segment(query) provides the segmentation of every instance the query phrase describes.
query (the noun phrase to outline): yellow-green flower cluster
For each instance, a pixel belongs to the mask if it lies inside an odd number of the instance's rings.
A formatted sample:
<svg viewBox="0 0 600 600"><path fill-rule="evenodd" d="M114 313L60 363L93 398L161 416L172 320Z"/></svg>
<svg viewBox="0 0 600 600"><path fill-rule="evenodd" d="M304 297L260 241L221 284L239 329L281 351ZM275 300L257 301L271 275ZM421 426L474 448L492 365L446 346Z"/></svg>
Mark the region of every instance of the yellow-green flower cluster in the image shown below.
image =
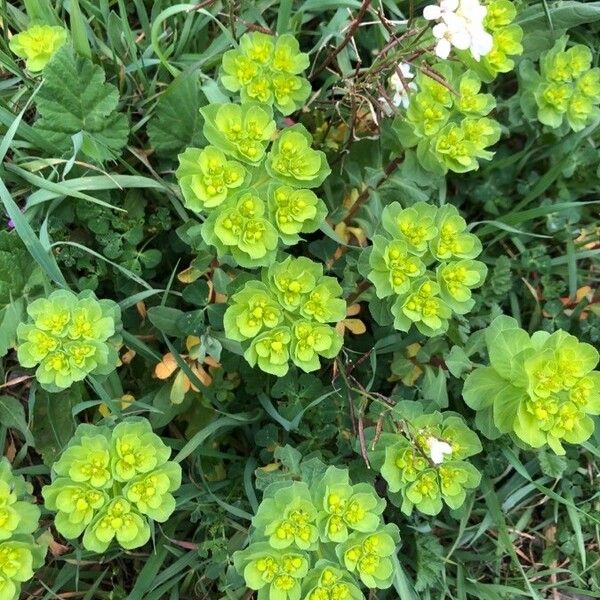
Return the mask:
<svg viewBox="0 0 600 600"><path fill-rule="evenodd" d="M304 481L277 482L268 487L252 523L251 542L247 549L234 553L235 569L243 575L249 588L259 591L256 600L363 600L360 583L369 588L385 589L391 587L394 571L393 562L399 541L398 528L393 524L384 525L381 517L386 502L379 498L371 485L365 483L352 485L347 469L330 467L309 485Z"/></svg>
<svg viewBox="0 0 600 600"><path fill-rule="evenodd" d="M21 584L31 579L35 570L43 565L47 548L34 540L31 534L37 530L40 514L40 509L31 502L30 491L23 478L13 474L8 460L3 457L0 461L0 600L15 600L20 597Z"/></svg>
<svg viewBox="0 0 600 600"><path fill-rule="evenodd" d="M493 95L480 93L482 81L474 71L464 69L459 63L451 64L446 62L437 64L432 67L447 84L433 79L423 72L417 73L415 89L410 93L407 114L398 115L393 127L404 148L415 148L418 161L424 169L436 173L445 174L448 170L460 173L478 169L480 159L490 160L494 154L486 149L497 142L500 136L500 127L497 121L486 116L496 107Z"/></svg>
<svg viewBox="0 0 600 600"><path fill-rule="evenodd" d="M257 365L261 370L281 377L289 370L289 360L306 372L313 371L320 367L320 357L333 358L339 353L343 342L342 337L329 323L336 323L344 319L346 312L346 302L341 298L342 288L334 277L323 276L323 266L304 257L288 257L281 262L276 262L263 272L261 281L256 280L248 281L241 290L234 294L224 316L224 325L227 338L242 342L247 346L244 356L251 366Z"/></svg>
<svg viewBox="0 0 600 600"><path fill-rule="evenodd" d="M368 441L369 457L374 468L378 469L388 485L388 495L392 503L397 505L409 516L414 508L428 515L437 515L445 504L453 509L459 508L465 501L467 492L479 485L481 476L477 469L466 459L482 451L478 436L466 426L462 418L455 413L445 412L424 413L422 403L414 401L403 401L396 404L388 417L382 433L376 433L373 427L364 432Z"/></svg>
<svg viewBox="0 0 600 600"><path fill-rule="evenodd" d="M26 66L29 71L34 72L42 71L54 54L67 40L68 35L66 29L60 26L38 25L34 25L26 30L13 36L9 43L9 47L14 54L26 60Z"/></svg>
<svg viewBox="0 0 600 600"><path fill-rule="evenodd" d="M499 433L510 433L530 447L538 448L547 444L558 454L564 454L563 441L578 444L588 439L594 431L594 422L590 415L600 415L600 372L594 370L599 362L599 353L593 346L578 341L576 337L561 330L552 333L538 331L531 335L519 327L515 319L501 315L495 319L486 331L485 336L490 366L476 368L466 379L463 391L464 400L470 407L483 413L481 418L492 420Z"/></svg>
<svg viewBox="0 0 600 600"><path fill-rule="evenodd" d="M37 367L35 375L41 386L50 391L56 391L67 388L74 382L83 380L87 375L106 375L112 372L118 364L117 348L120 341L121 315L119 306L111 300L98 300L90 290L78 294L65 290L57 290L45 298L39 298L26 307L30 320L18 326L18 358L21 365L28 368Z"/></svg>
<svg viewBox="0 0 600 600"><path fill-rule="evenodd" d="M53 466L53 482L42 489L46 508L57 513L55 519L55 527L66 539L77 539L83 532L83 546L91 552L104 553L113 541L127 550L142 546L149 540L151 533L148 519L164 523L175 510L176 503L172 494L181 486L181 466L169 460L171 449L154 433L148 420L141 418L129 418L112 428L83 424L79 425L74 436L60 458Z"/></svg>
<svg viewBox="0 0 600 600"><path fill-rule="evenodd" d="M220 80L224 87L233 92L240 92L242 102L256 102L275 106L283 115L287 115L300 108L309 96L311 89L310 84L303 74L309 63L308 55L299 51L299 43L290 33L275 37L258 32L252 32L242 35L238 48L226 52L223 56Z"/></svg>
<svg viewBox="0 0 600 600"><path fill-rule="evenodd" d="M467 225L454 206L446 205L440 208L424 202L419 202L403 209L399 203L393 202L383 210L380 233L374 234L372 248L364 254L359 265L363 273L374 284L377 297L381 299L388 298L396 329L407 332L414 323L422 335L433 336L441 334L447 330L452 313L463 315L470 311L474 305L472 290L482 285L488 272L483 262L472 260L481 253L482 247L478 238L467 231Z"/></svg>
<svg viewBox="0 0 600 600"><path fill-rule="evenodd" d="M215 247L219 257L231 256L239 266L251 268L270 265L274 260L279 244L294 245L301 239L301 234L313 232L320 226L327 212L325 205L310 188L319 187L330 171L324 153L311 149L312 137L302 125L294 125L278 133L270 107L254 103L211 105L201 110L205 120L204 133L211 145L201 149L189 148L179 156L180 164L177 175L186 206L193 211L209 213L207 219L198 229L205 242Z"/></svg>
<svg viewBox="0 0 600 600"><path fill-rule="evenodd" d="M526 113L535 113L540 122L552 128L560 128L565 121L572 130L580 131L600 116L600 68L596 67L592 68L592 51L586 46L578 43L567 49L568 38L564 36L555 43L552 49L542 55L540 59L540 69L538 73L530 60L522 64L520 71L522 86L521 103Z"/></svg>
<svg viewBox="0 0 600 600"><path fill-rule="evenodd" d="M523 50L522 42L523 36L523 29L514 22L517 15L515 4L509 0L492 0L485 5L487 10L484 20L484 28L492 35L493 43L491 51L482 58L480 64L488 76L485 80L492 80L500 73L507 73L514 69L515 64L512 57L522 54Z"/></svg>

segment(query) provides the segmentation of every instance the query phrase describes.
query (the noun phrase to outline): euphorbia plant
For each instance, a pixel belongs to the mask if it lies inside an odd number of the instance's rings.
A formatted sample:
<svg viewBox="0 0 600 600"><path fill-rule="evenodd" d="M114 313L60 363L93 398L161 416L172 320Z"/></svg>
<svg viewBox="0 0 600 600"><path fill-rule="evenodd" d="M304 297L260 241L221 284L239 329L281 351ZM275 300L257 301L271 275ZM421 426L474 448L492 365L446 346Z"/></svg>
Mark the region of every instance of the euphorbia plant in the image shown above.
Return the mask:
<svg viewBox="0 0 600 600"><path fill-rule="evenodd" d="M55 527L66 539L76 539L83 533L83 546L89 551L104 553L114 539L124 549L138 548L150 539L149 520L165 522L176 508L173 493L181 486L181 466L169 460L171 451L153 431L148 420L141 418L129 418L112 428L84 424L80 425L65 451L53 466L53 482L42 490L47 508L56 512Z"/></svg>
<svg viewBox="0 0 600 600"><path fill-rule="evenodd" d="M46 298L39 298L28 305L27 312L30 318L27 323L21 323L17 329L19 362L25 367L37 367L35 374L41 386L50 391L56 391L70 387L74 382L83 380L87 375L107 375L116 369L118 361L117 348L120 343L121 313L119 306L112 300L98 300L91 291L84 291L77 294L67 290L56 290Z"/></svg>
<svg viewBox="0 0 600 600"><path fill-rule="evenodd" d="M373 246L361 256L359 264L362 273L374 284L376 296L381 299L385 299L395 319L394 326L401 331L408 331L413 323L422 334L432 336L442 334L447 330L452 313L461 315L469 312L475 304L471 291L481 286L485 280L487 268L483 262L472 260L480 254L482 248L478 237L467 231L467 225L454 206L448 205L439 208L427 203L419 202L405 208L395 201L383 209L380 228L373 238Z"/></svg>
<svg viewBox="0 0 600 600"><path fill-rule="evenodd" d="M493 419L496 434L508 433L529 447L539 448L547 444L558 454L565 454L563 442L578 444L588 439L594 431L594 423L591 416L600 414L600 372L594 370L599 360L598 351L589 344L579 342L576 337L561 330L552 333L538 331L531 335L519 327L515 319L499 315L484 332L490 365L477 367L467 378L463 390L464 401L472 408L480 412L480 419Z"/></svg>
<svg viewBox="0 0 600 600"><path fill-rule="evenodd" d="M592 66L592 51L584 44L576 44L567 49L568 38L564 36L557 40L553 47L539 58L539 73L531 61L523 61L520 72L523 91L520 97L522 107L528 115L535 115L541 123L555 129L567 124L562 129L581 130L596 119L600 113L600 68Z"/></svg>
<svg viewBox="0 0 600 600"><path fill-rule="evenodd" d="M478 487L481 477L477 469L466 459L480 452L482 448L477 435L467 427L462 417L455 413L425 412L421 403L416 401L401 401L396 404L386 417L382 431L370 427L365 433L370 459L374 468L378 469L388 485L388 494L391 502L401 507L402 511L410 515L414 508L425 514L434 515L439 513L445 504L454 509L459 508L465 501L468 491Z"/></svg>
<svg viewBox="0 0 600 600"><path fill-rule="evenodd" d="M203 149L189 148L179 156L180 165L177 175L186 206L196 212L206 211L208 215L204 223L196 227L206 243L215 247L219 257L231 256L239 266L250 268L270 265L274 261L279 244L292 245L300 241L302 233L310 233L318 228L327 212L325 205L310 188L318 187L330 172L324 153L311 148L312 137L302 125L296 125L278 133L269 152L268 147L276 131L271 108L261 104L251 103L239 104L208 105L201 111L205 119L204 134L211 144Z"/></svg>
<svg viewBox="0 0 600 600"><path fill-rule="evenodd" d="M261 281L253 280L246 282L242 289L234 294L224 316L225 335L230 339L242 342L245 348L244 357L253 366L257 364L262 371L281 376L288 372L290 360L305 372L317 370L320 365L320 357L334 358L341 349L342 337L329 323L337 323L346 316L346 302L340 298L342 290L336 278L324 276L322 266L304 257L288 257L280 262L274 262L269 268L263 270Z"/></svg>
<svg viewBox="0 0 600 600"><path fill-rule="evenodd" d="M43 565L47 547L34 539L32 535L38 528L38 523L40 516L40 509L32 503L31 490L22 477L13 474L8 460L3 457L0 461L0 600L15 600L20 597L21 584L31 579L34 575L34 571Z"/></svg>
<svg viewBox="0 0 600 600"><path fill-rule="evenodd" d="M253 530L249 547L234 554L235 567L251 589L258 590L258 599L298 600L304 598L315 600L326 598L357 600L364 597L359 588L361 581L366 587L384 589L391 586L394 571L393 562L399 540L398 529L394 524L383 525L381 515L386 504L368 483L352 485L347 469L323 466L307 474L307 481L284 481L272 484L265 491L264 497L252 522Z"/></svg>
<svg viewBox="0 0 600 600"><path fill-rule="evenodd" d="M298 41L290 34L273 37L260 32L253 32L242 35L238 48L228 51L223 55L221 77L222 84L232 92L240 92L242 102L255 101L275 106L283 115L288 115L298 109L304 102L310 93L311 87L303 73L309 64L308 54L300 52Z"/></svg>

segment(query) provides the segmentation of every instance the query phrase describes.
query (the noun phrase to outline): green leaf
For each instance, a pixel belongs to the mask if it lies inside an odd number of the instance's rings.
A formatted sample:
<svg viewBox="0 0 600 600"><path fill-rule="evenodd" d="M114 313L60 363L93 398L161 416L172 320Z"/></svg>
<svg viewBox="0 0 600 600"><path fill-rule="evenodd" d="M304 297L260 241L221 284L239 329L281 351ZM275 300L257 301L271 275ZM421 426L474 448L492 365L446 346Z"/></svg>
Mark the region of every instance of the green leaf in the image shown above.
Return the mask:
<svg viewBox="0 0 600 600"><path fill-rule="evenodd" d="M198 109L207 102L200 88L197 72L185 72L173 80L160 97L153 116L148 125L148 133L151 144L159 156L175 158L175 155L187 147L202 147L206 142L201 132L201 117Z"/></svg>
<svg viewBox="0 0 600 600"><path fill-rule="evenodd" d="M548 26L548 20L551 19L552 25L555 30L567 29L573 27L583 24L590 24L595 21L600 20L600 2L584 2L572 0L558 3L554 6L546 8L545 3L539 3L528 7L520 13L516 21L526 32L537 30L546 30Z"/></svg>
<svg viewBox="0 0 600 600"><path fill-rule="evenodd" d="M0 422L5 427L19 431L23 436L28 445L34 446L34 439L28 427L23 405L16 398L2 394L0 397Z"/></svg>
<svg viewBox="0 0 600 600"><path fill-rule="evenodd" d="M51 466L56 460L75 432L76 424L72 414L73 407L81 401L81 385L74 385L73 387L58 393L50 393L39 389L35 399L31 431L35 440L35 447L46 465Z"/></svg>
<svg viewBox="0 0 600 600"><path fill-rule="evenodd" d="M559 456L552 452L549 452L544 449L539 452L538 457L543 474L555 479L559 479L568 466L568 460L563 456Z"/></svg>
<svg viewBox="0 0 600 600"><path fill-rule="evenodd" d="M450 350L445 360L445 363L450 373L455 377L461 377L462 373L471 368L471 362L464 350L459 346L454 345Z"/></svg>
<svg viewBox="0 0 600 600"><path fill-rule="evenodd" d="M423 380L422 389L423 399L432 401L440 408L448 408L448 397L446 375L444 370L440 368L434 369L430 367L425 367L425 372Z"/></svg>
<svg viewBox="0 0 600 600"><path fill-rule="evenodd" d="M496 397L512 386L498 375L494 369L490 367L481 367L472 372L466 379L463 389L463 397L467 405L474 410L480 410L493 405L495 397Z"/></svg>
<svg viewBox="0 0 600 600"><path fill-rule="evenodd" d="M44 70L45 80L36 99L39 117L34 126L41 133L63 154L73 150L72 136L79 132L83 133L82 152L88 157L98 162L117 158L127 141L129 130L126 116L116 111L119 95L116 87L105 82L105 74L102 68L84 57L76 56L72 47L66 44L54 56Z"/></svg>
<svg viewBox="0 0 600 600"><path fill-rule="evenodd" d="M182 311L174 308L162 306L148 308L148 318L154 326L167 335L174 336L181 336L183 333L177 323L179 319L186 314Z"/></svg>
<svg viewBox="0 0 600 600"><path fill-rule="evenodd" d="M15 232L0 231L0 356L4 356L13 345L15 340L16 327L25 314L25 303L22 298L28 291L29 283L36 268L35 264L23 243Z"/></svg>

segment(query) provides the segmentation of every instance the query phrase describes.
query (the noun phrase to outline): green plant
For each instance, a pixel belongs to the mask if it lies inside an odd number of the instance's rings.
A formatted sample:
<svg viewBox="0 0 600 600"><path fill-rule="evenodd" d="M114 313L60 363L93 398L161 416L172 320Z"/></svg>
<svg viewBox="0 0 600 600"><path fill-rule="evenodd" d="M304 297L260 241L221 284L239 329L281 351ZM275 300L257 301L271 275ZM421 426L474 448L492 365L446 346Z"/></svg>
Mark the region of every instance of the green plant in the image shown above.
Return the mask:
<svg viewBox="0 0 600 600"><path fill-rule="evenodd" d="M252 523L253 529L249 546L233 555L235 567L251 589L258 590L258 599L269 598L297 600L301 598L337 598L358 599L363 597L359 589L360 582L370 588L384 589L390 587L393 575L393 556L399 541L398 530L394 524L383 525L381 517L385 504L368 484L352 485L347 469L321 466L307 481L284 481L272 484L267 488Z"/></svg>
<svg viewBox="0 0 600 600"><path fill-rule="evenodd" d="M0 460L0 600L15 600L20 597L21 584L34 577L34 571L44 563L47 547L34 539L32 535L38 528L38 523L40 516L40 509L31 502L31 486L25 483L23 477L17 476L12 473L10 462L3 456Z"/></svg>
<svg viewBox="0 0 600 600"><path fill-rule="evenodd" d="M13 36L9 43L10 48L14 54L26 60L26 66L29 71L34 72L42 71L46 65L58 49L66 43L68 36L67 30L59 26L41 25L33 25L26 30Z"/></svg>
<svg viewBox="0 0 600 600"><path fill-rule="evenodd" d="M198 229L205 242L215 247L220 258L230 254L238 265L253 268L273 264L280 240L285 246L300 242L300 234L313 232L318 228L327 212L324 203L309 188L319 186L330 171L324 154L311 148L312 136L300 124L281 131L267 154L267 148L276 130L270 108L256 103L211 105L201 110L205 118L204 134L213 145L201 149L189 148L179 156L180 165L177 174L186 206L197 212L203 210L209 212L207 219Z"/></svg>
<svg viewBox="0 0 600 600"><path fill-rule="evenodd" d="M486 149L500 139L500 127L497 121L486 116L496 107L496 101L492 95L480 93L482 83L480 78L473 70L466 70L458 64L439 63L434 65L436 80L424 73L418 73L415 82L415 89L409 93L409 104L405 115L399 116L394 122L394 130L402 147L406 149L415 149L417 159L423 168L436 174L444 174L450 171L461 173L479 169L479 159L491 160L494 153ZM447 83L440 83L439 74Z"/></svg>
<svg viewBox="0 0 600 600"><path fill-rule="evenodd" d="M523 29L516 21L518 11L516 5L509 0L491 0L485 3L486 13L483 22L485 29L492 35L492 47L488 54L481 57L480 61L475 61L466 51L460 51L458 55L468 68L476 72L484 82L491 82L501 74L511 72L515 67L515 58L523 53Z"/></svg>
<svg viewBox="0 0 600 600"><path fill-rule="evenodd" d="M589 48L582 44L576 44L567 49L568 37L563 35L552 48L541 56L539 61L540 71L536 71L532 61L524 61L520 68L521 82L524 89L520 97L522 108L528 114L535 114L541 123L555 129L561 127L565 121L572 130L579 131L583 129L600 115L600 67L591 68L592 54Z"/></svg>
<svg viewBox="0 0 600 600"><path fill-rule="evenodd" d="M449 412L425 412L422 404L414 401L401 401L388 413L383 430L378 432L373 428L367 430L364 435L368 441L369 458L387 482L390 501L399 506L404 513L410 515L414 508L425 514L436 515L442 510L444 504L455 510L464 504L468 491L478 487L482 475L467 459L483 450L477 435L468 428L460 415Z"/></svg>
<svg viewBox="0 0 600 600"><path fill-rule="evenodd" d="M288 257L281 262L276 262L262 272L262 280L249 280L241 290L234 294L224 316L225 335L230 339L246 343L250 341L243 355L252 366L258 365L261 370L279 376L285 375L289 368L289 360L306 372L317 370L320 365L319 357L334 358L342 347L342 336L327 323L337 323L346 316L346 302L339 297L343 291L335 278L324 276L322 266L304 257Z"/></svg>
<svg viewBox="0 0 600 600"><path fill-rule="evenodd" d="M148 521L166 522L175 509L175 500L172 494L181 486L181 466L169 460L171 451L153 431L148 419L130 418L112 428L81 424L60 458L53 466L53 482L42 490L46 508L56 512L55 525L58 531L68 539L76 539L83 533L83 546L90 552L104 553L114 539L122 548L131 549L142 546L149 540L151 532Z"/></svg>
<svg viewBox="0 0 600 600"><path fill-rule="evenodd" d="M27 306L27 312L30 318L28 322L20 324L17 329L19 362L26 368L36 367L36 378L43 387L50 391L56 391L70 387L74 382L83 380L87 375L107 375L116 369L118 361L117 349L120 342L119 332L121 328L120 308L112 300L97 300L92 292L82 292L78 294L64 290L57 290L45 298L39 298Z"/></svg>
<svg viewBox="0 0 600 600"><path fill-rule="evenodd" d="M390 300L390 309L395 318L394 327L402 331L408 331L414 323L422 334L430 336L439 335L447 330L452 313L460 315L468 313L475 304L471 290L484 284L488 268L481 262L472 260L481 253L481 243L475 235L467 232L467 225L454 206L448 205L439 208L427 203L419 202L403 209L399 203L393 202L383 209L379 232L374 235L372 248L361 257L360 268L374 285L377 298Z"/></svg>
<svg viewBox="0 0 600 600"><path fill-rule="evenodd" d="M600 372L594 371L599 359L598 351L589 344L579 342L576 337L561 330L552 333L538 331L531 335L519 327L515 319L499 315L486 330L485 337L490 366L476 368L466 379L463 391L465 402L472 408L491 417L498 432L511 434L529 447L539 448L548 444L556 454L564 454L563 441L574 444L580 444L590 437L594 430L594 423L590 415L600 414Z"/></svg>
<svg viewBox="0 0 600 600"><path fill-rule="evenodd" d="M284 116L296 111L308 97L311 90L310 84L302 75L309 64L308 55L299 51L299 43L290 33L274 37L259 32L245 33L240 39L238 48L225 52L223 56L220 79L225 88L233 92L240 92L242 103L257 102L275 106Z"/></svg>

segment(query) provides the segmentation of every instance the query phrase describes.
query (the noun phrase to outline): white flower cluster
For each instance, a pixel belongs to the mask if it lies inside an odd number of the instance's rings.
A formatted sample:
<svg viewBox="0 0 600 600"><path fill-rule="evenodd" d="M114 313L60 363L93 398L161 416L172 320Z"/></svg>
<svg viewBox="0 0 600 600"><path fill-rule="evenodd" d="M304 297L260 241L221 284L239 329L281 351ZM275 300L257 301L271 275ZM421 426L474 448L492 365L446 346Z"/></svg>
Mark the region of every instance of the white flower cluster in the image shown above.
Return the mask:
<svg viewBox="0 0 600 600"><path fill-rule="evenodd" d="M487 54L492 50L493 38L485 29L483 23L487 10L478 0L441 0L439 4L431 5L424 7L423 15L426 20L437 22L432 31L437 41L435 49L436 55L443 59L448 57L452 47L462 50L469 50L475 60L479 61L481 57Z"/></svg>
<svg viewBox="0 0 600 600"><path fill-rule="evenodd" d="M401 62L396 67L395 71L389 79L389 88L392 93L391 102L395 107L407 108L409 103L409 93L416 88L416 84L412 80L415 76L409 63ZM384 112L387 116L391 116L394 112L393 107L388 104L390 100L382 96L379 100Z"/></svg>

